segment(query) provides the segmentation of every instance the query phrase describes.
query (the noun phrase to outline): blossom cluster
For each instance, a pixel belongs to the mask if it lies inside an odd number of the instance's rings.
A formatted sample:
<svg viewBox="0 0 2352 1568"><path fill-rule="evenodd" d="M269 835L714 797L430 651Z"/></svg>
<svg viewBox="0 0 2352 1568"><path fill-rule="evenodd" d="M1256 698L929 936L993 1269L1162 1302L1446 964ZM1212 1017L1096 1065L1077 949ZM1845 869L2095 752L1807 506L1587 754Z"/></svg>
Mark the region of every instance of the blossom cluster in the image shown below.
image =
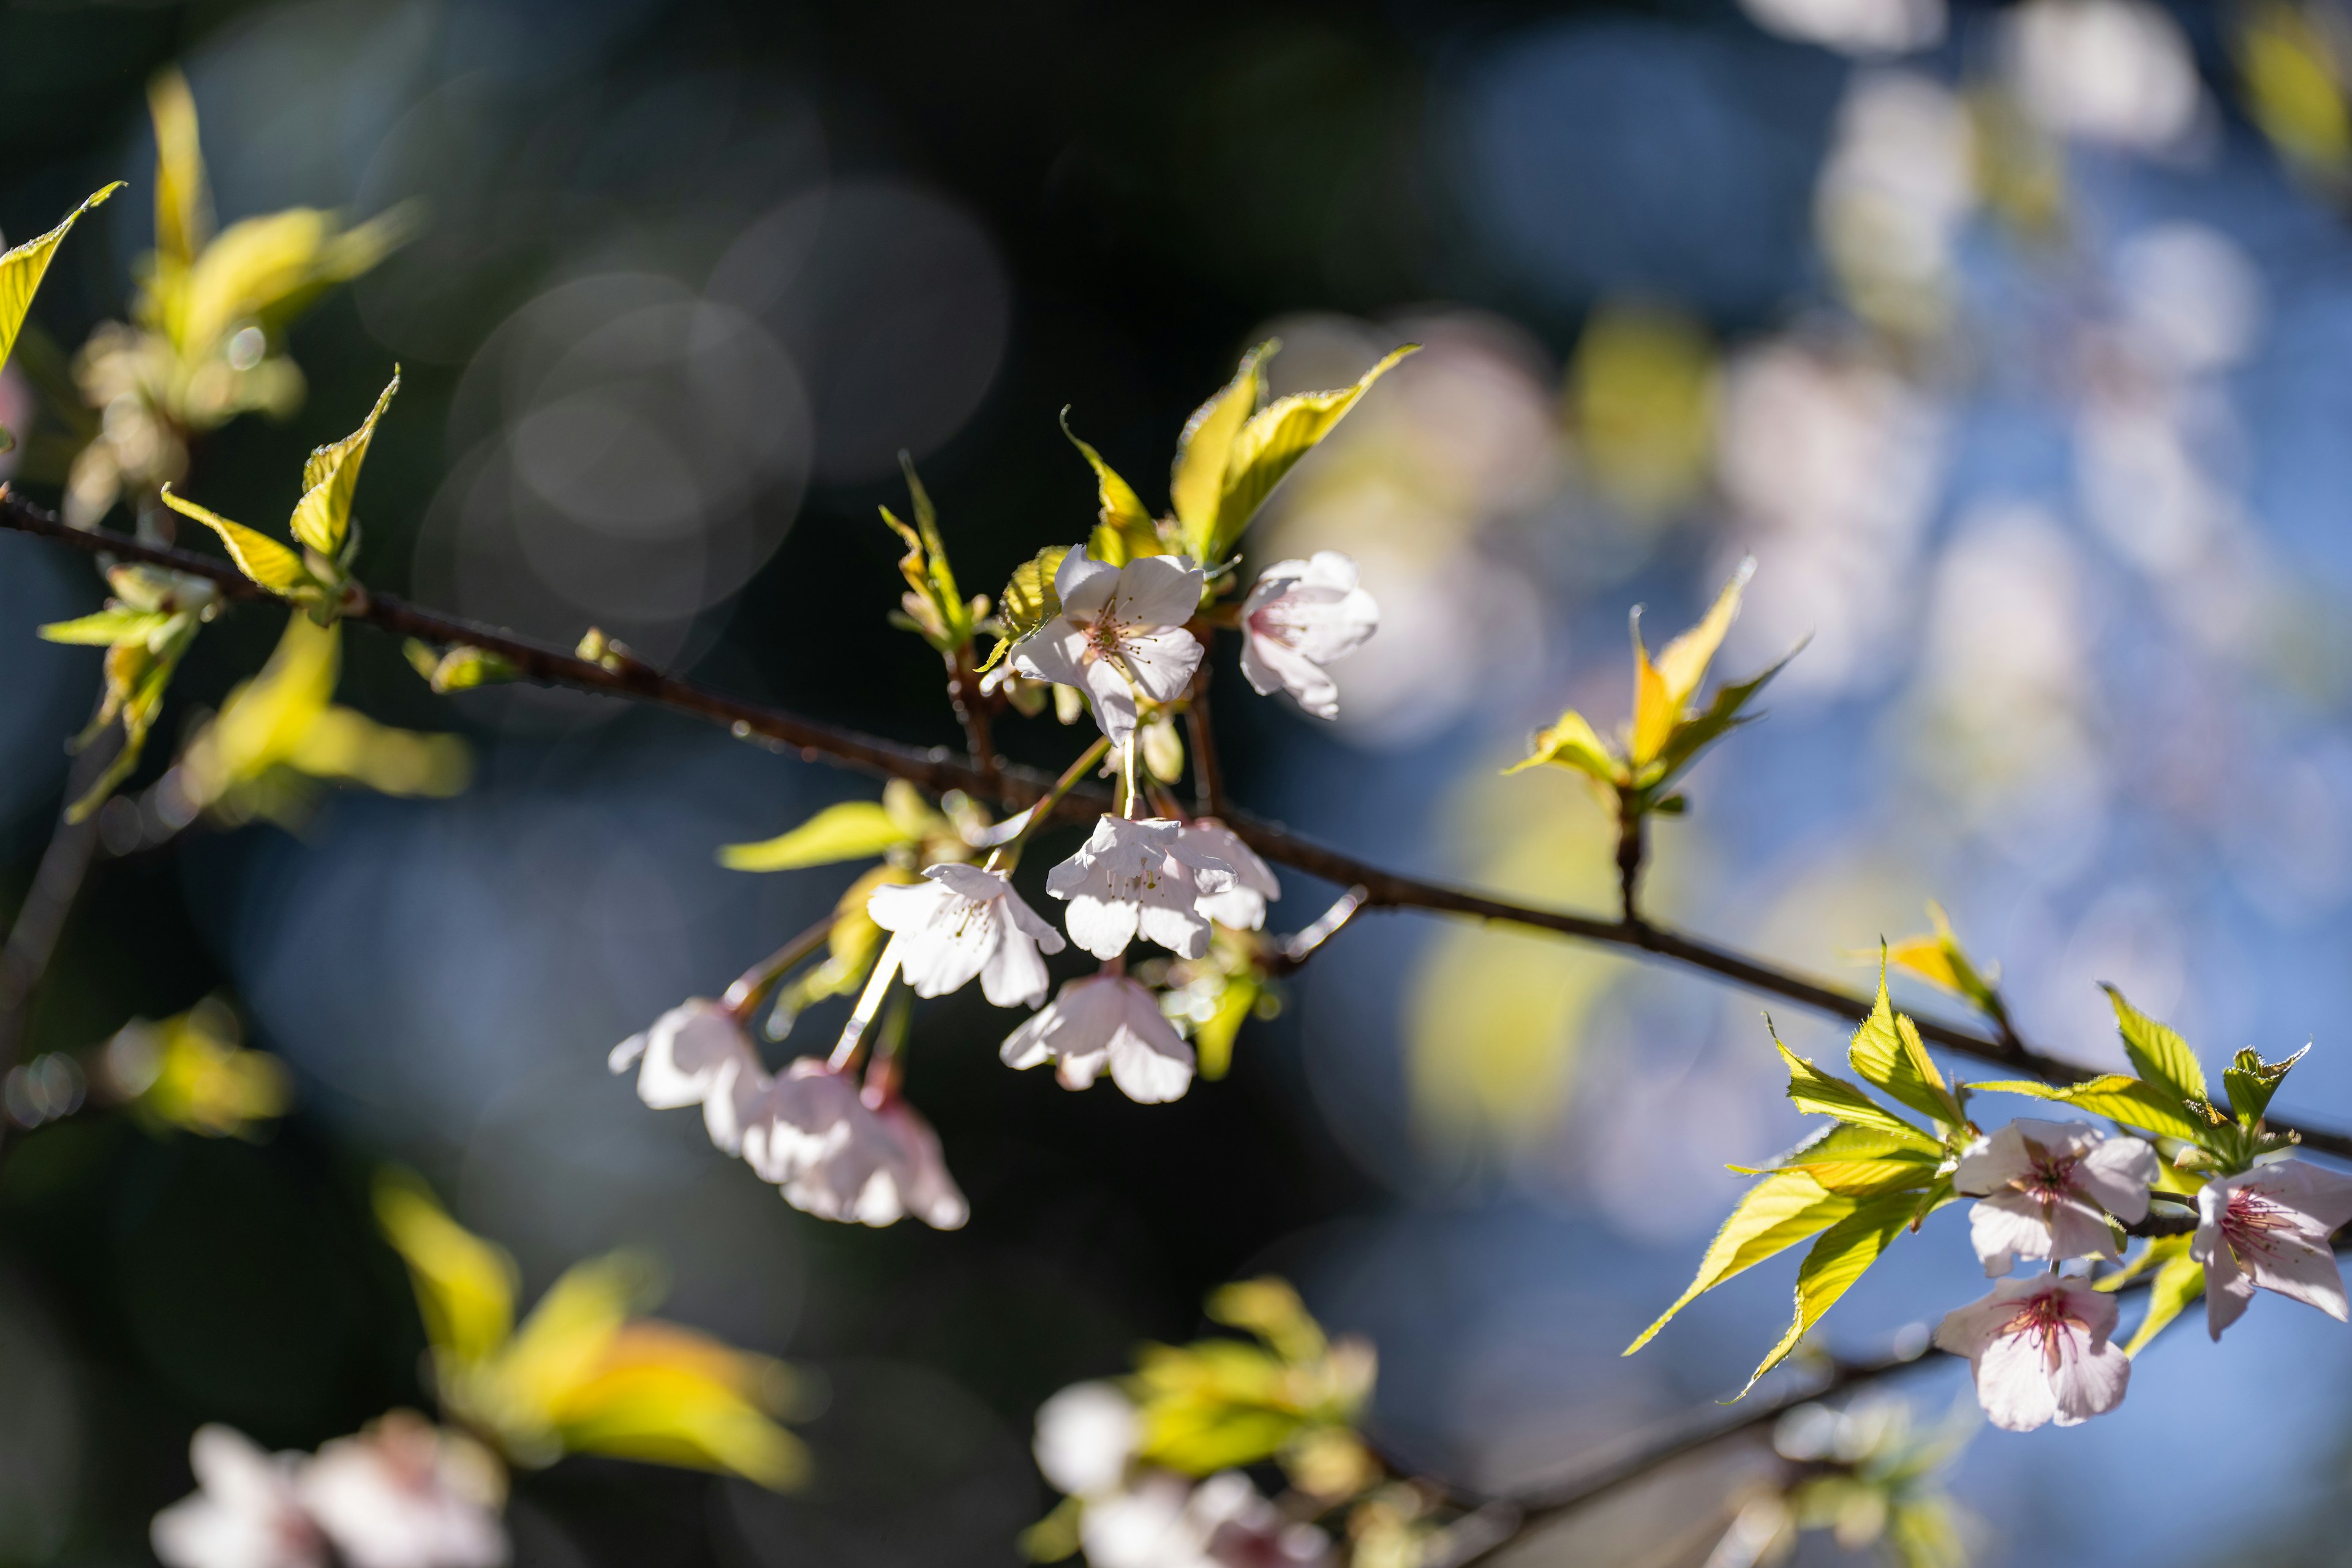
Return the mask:
<svg viewBox="0 0 2352 1568"><path fill-rule="evenodd" d="M509 1543L499 1516L506 1482L495 1458L467 1436L437 1427L412 1412L397 1411L378 1419L358 1435L331 1440L313 1454L268 1454L233 1428L215 1425L200 1427L191 1444L191 1461L200 1489L153 1518L150 1540L165 1568L499 1568L509 1560Z"/></svg>
<svg viewBox="0 0 2352 1568"><path fill-rule="evenodd" d="M1238 633L1242 675L1261 694L1286 693L1309 715L1335 718L1339 694L1327 668L1373 636L1380 616L1349 557L1330 552L1267 565L1237 604L1227 599L1234 561L1221 560L1264 495L1395 356L1348 390L1282 400L1262 410L1261 349L1186 427L1169 516L1156 521L1092 448L1079 444L1101 480L1102 523L1086 542L1045 551L1009 582L992 619L955 584L929 498L909 471L915 521L883 516L908 543L903 619L947 658L959 704L1041 712L1046 687L1066 716L1090 715L1100 735L1043 800L996 826L959 796L939 814L919 801L836 806L775 841L726 850L729 865L774 870L882 852L887 863L854 887L829 930L824 983L781 983L814 949L800 946L741 977L725 999L686 1001L610 1053L614 1073L635 1069L638 1096L653 1109L701 1108L709 1139L809 1214L881 1226L909 1215L943 1229L961 1226L970 1213L929 1125L901 1094L906 1015L893 992L936 999L976 982L991 1005L1035 1010L1003 1038L1001 1058L1015 1069L1050 1065L1063 1087L1082 1090L1104 1076L1139 1104L1180 1100L1204 1065L1187 1032L1218 1047L1208 1070L1220 1072L1234 1026L1268 999L1264 926L1280 880L1206 795L1189 811L1171 790L1183 762L1174 721L1203 702L1210 640L1220 627ZM1044 878L1045 895L1061 905L1058 929L1013 884L1022 850L1086 773L1099 766L1117 790L1076 848ZM778 992L771 1034L783 1035L807 999L863 986L833 1052L768 1069L749 1025L761 995ZM1181 986L1160 984L1128 968L1139 941L1187 966ZM1307 438L1259 451L1245 438L1305 411L1316 424ZM1098 966L1054 988L1045 960L1074 947ZM971 658L975 634L994 629L999 644L983 664Z"/></svg>

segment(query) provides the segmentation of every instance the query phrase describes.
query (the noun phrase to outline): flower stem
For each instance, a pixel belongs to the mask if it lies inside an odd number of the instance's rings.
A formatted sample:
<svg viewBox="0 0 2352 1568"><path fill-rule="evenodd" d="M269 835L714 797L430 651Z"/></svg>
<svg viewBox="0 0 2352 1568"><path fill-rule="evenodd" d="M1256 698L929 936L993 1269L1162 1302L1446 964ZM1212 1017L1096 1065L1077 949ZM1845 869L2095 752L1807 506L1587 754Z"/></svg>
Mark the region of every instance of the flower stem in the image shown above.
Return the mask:
<svg viewBox="0 0 2352 1568"><path fill-rule="evenodd" d="M1107 737L1098 737L1059 777L1039 799L1029 807L1021 825L1013 837L992 851L983 869L1009 876L1014 868L1028 838L1052 814L1058 803L1087 773L1098 766L1110 743Z"/></svg>
<svg viewBox="0 0 2352 1568"><path fill-rule="evenodd" d="M761 998L783 974L811 955L828 940L835 921L831 914L794 937L771 955L743 973L726 991L721 1005L740 1022L748 1018Z"/></svg>
<svg viewBox="0 0 2352 1568"><path fill-rule="evenodd" d="M835 1071L847 1071L857 1060L865 1036L886 998L898 973L900 962L899 938L894 934L877 961L827 1063Z"/></svg>

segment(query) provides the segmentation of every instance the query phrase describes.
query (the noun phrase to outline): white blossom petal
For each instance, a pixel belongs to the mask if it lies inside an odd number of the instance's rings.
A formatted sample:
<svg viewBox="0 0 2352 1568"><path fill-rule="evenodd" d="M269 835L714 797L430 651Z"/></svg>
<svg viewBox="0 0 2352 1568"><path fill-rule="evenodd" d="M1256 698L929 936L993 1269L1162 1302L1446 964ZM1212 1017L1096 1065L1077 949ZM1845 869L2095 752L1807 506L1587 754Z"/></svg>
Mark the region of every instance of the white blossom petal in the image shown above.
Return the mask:
<svg viewBox="0 0 2352 1568"><path fill-rule="evenodd" d="M1207 892L1198 900L1196 909L1215 921L1235 930L1261 930L1269 901L1280 899L1280 885L1272 868L1226 826L1210 817L1183 825L1179 841L1201 856L1231 868L1232 885L1223 890Z"/></svg>
<svg viewBox="0 0 2352 1568"><path fill-rule="evenodd" d="M1110 1493L1119 1487L1140 1436L1140 1425L1134 1402L1112 1383L1095 1381L1072 1384L1052 1396L1038 1409L1033 1451L1041 1473L1057 1489L1072 1496L1091 1497Z"/></svg>
<svg viewBox="0 0 2352 1568"><path fill-rule="evenodd" d="M1150 990L1126 976L1104 973L1072 981L1064 986L1055 1001L1007 1037L1000 1055L1008 1065L1023 1069L1053 1060L1060 1081L1073 1090L1088 1087L1106 1069L1123 1092L1139 1103L1161 1103L1181 1098L1188 1089L1196 1065L1192 1050L1161 1013Z"/></svg>
<svg viewBox="0 0 2352 1568"><path fill-rule="evenodd" d="M611 1054L607 1063L616 1072L625 1071L633 1060L641 1062L636 1089L642 1101L651 1109L665 1110L701 1104L730 1062L758 1066L757 1056L739 1023L717 1003L695 997L661 1016L645 1035L626 1040Z"/></svg>
<svg viewBox="0 0 2352 1568"><path fill-rule="evenodd" d="M302 1469L299 1485L303 1504L331 1540L347 1568L498 1568L508 1561L509 1543L499 1516L504 1485L495 1459L467 1437L441 1431L414 1413L397 1412L381 1418L360 1436L328 1442Z"/></svg>
<svg viewBox="0 0 2352 1568"><path fill-rule="evenodd" d="M1980 1404L1991 1424L2008 1430L2028 1431L2047 1424L2074 1425L2114 1407L2125 1396L2130 1361L2109 1341L2117 1318L2116 1303L2079 1279L2044 1275L2027 1279L2002 1279L1990 1296L1947 1314L1935 1333L1937 1348L1969 1358Z"/></svg>
<svg viewBox="0 0 2352 1568"><path fill-rule="evenodd" d="M2340 1268L2332 1248L2332 1232L2352 1216L2352 1177L2290 1158L2208 1183L2199 1193L2200 1225L2189 1255L2206 1268L2209 1331L2215 1338L2243 1311L2257 1286L2301 1301L2346 1321L2347 1306Z"/></svg>
<svg viewBox="0 0 2352 1568"><path fill-rule="evenodd" d="M1107 607L1108 616L1120 627L1146 630L1183 626L1198 610L1206 578L1202 569L1183 556L1158 555L1139 557L1118 569L1117 584ZM1072 614L1066 598L1063 613Z"/></svg>
<svg viewBox="0 0 2352 1568"><path fill-rule="evenodd" d="M322 1568L327 1550L323 1536L300 1506L295 1483L299 1456L267 1454L241 1434L222 1425L200 1426L191 1442L191 1463L200 1489L155 1514L150 1528L151 1545L165 1568Z"/></svg>
<svg viewBox="0 0 2352 1568"><path fill-rule="evenodd" d="M1350 559L1335 552L1321 552L1309 561L1281 561L1264 572L1244 605L1242 615L1244 675L1260 694L1286 689L1306 711L1328 719L1337 717L1337 688L1322 668L1353 651L1376 632L1379 618L1377 604L1357 585L1357 568Z"/></svg>

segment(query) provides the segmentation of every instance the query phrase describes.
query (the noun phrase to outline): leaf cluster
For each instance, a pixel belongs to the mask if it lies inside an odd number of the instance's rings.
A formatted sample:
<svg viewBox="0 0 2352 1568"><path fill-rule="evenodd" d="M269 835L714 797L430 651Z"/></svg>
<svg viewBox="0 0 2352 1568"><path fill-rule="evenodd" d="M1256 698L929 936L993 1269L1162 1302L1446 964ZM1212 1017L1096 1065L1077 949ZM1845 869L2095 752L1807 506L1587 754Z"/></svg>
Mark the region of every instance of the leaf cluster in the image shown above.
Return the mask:
<svg viewBox="0 0 2352 1568"><path fill-rule="evenodd" d="M808 1473L806 1449L777 1422L800 1401L795 1376L781 1363L675 1324L640 1315L663 1291L651 1262L625 1250L577 1264L559 1278L519 1325L515 1314L519 1276L510 1255L457 1224L416 1177L387 1172L376 1183L374 1200L378 1224L408 1268L432 1349L432 1366L445 1411L520 1465L541 1468L571 1452L596 1453L739 1476L775 1490L795 1487Z"/></svg>

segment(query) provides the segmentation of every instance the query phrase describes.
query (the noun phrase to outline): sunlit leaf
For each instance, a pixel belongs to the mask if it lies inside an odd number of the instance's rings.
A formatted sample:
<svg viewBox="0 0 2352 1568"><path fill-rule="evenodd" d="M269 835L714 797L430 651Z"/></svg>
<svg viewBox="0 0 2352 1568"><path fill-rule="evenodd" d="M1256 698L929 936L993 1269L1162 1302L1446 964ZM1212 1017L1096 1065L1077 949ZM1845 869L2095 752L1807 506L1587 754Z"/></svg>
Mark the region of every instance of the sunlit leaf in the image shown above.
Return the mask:
<svg viewBox="0 0 2352 1568"><path fill-rule="evenodd" d="M1910 1193L1897 1193L1868 1201L1821 1235L1801 1267L1795 1295L1795 1310L1790 1328L1759 1364L1747 1385L1750 1387L1797 1348L1804 1336L1879 1258L1896 1237L1911 1225L1919 1203Z"/></svg>
<svg viewBox="0 0 2352 1568"><path fill-rule="evenodd" d="M1187 552L1206 563L1208 547L1214 535L1235 439L1265 395L1264 364L1279 348L1278 340L1269 340L1250 349L1243 357L1234 378L1191 415L1179 438L1171 480L1171 500Z"/></svg>
<svg viewBox="0 0 2352 1568"><path fill-rule="evenodd" d="M1771 1173L1748 1189L1717 1232L1688 1288L1622 1352L1628 1356L1640 1350L1682 1310L1701 1294L1749 1268L1823 1230L1852 1214L1857 1205L1853 1198L1828 1193L1807 1173L1792 1171Z"/></svg>
<svg viewBox="0 0 2352 1568"><path fill-rule="evenodd" d="M2126 1355L2135 1357L2205 1291L2205 1267L2189 1256L2193 1236L2158 1237L2146 1249L2148 1257L2158 1260L2154 1279L2149 1289L2147 1310L2130 1341L2124 1346Z"/></svg>
<svg viewBox="0 0 2352 1568"><path fill-rule="evenodd" d="M231 333L250 322L275 335L324 289L366 273L415 230L415 215L400 208L346 231L333 214L304 207L241 220L220 232L188 268L161 324L184 355L208 354Z"/></svg>
<svg viewBox="0 0 2352 1568"><path fill-rule="evenodd" d="M2232 1107L2248 1128L2262 1119L2280 1083L2310 1049L2308 1045L2280 1062L2266 1062L2251 1047L2240 1049L2222 1076Z"/></svg>
<svg viewBox="0 0 2352 1568"><path fill-rule="evenodd" d="M175 617L165 613L113 606L68 621L47 624L38 628L38 635L45 640L64 644L89 646L111 645L120 642L147 643L156 635L170 627Z"/></svg>
<svg viewBox="0 0 2352 1568"><path fill-rule="evenodd" d="M374 1211L383 1233L408 1267L429 1339L436 1349L462 1364L477 1363L503 1346L512 1328L516 1275L513 1260L504 1250L473 1235L452 1220L421 1182L404 1172L388 1171L379 1175L373 1189Z"/></svg>
<svg viewBox="0 0 2352 1568"><path fill-rule="evenodd" d="M2180 1100L2168 1089L2126 1075L2110 1073L2072 1086L2053 1086L2032 1080L1999 1080L1968 1085L1971 1092L2002 1092L2061 1102L2140 1130L2194 1142L2204 1137L2210 1129L2190 1116Z"/></svg>
<svg viewBox="0 0 2352 1568"><path fill-rule="evenodd" d="M1139 556L1163 553L1156 524L1137 493L1108 463L1094 447L1076 436L1069 428L1066 406L1062 412L1062 431L1091 466L1098 483L1098 523L1088 543L1092 558L1120 566Z"/></svg>
<svg viewBox="0 0 2352 1568"><path fill-rule="evenodd" d="M1891 1007L1883 964L1873 1010L1853 1037L1849 1050L1849 1063L1861 1077L1903 1104L1927 1116L1941 1125L1956 1125L1961 1119L1959 1109L1909 1017L1895 1014Z"/></svg>
<svg viewBox="0 0 2352 1568"><path fill-rule="evenodd" d="M807 1479L810 1461L804 1445L773 1420L767 1411L789 1379L785 1368L768 1358L750 1355L688 1330L652 1320L626 1323L606 1340L602 1356L562 1389L550 1407L565 1449L740 1476L772 1490L791 1489Z"/></svg>
<svg viewBox="0 0 2352 1568"><path fill-rule="evenodd" d="M2113 1004L2126 1055L2142 1079L2169 1088L2184 1099L2206 1100L2210 1098L2202 1068L2195 1055L2178 1033L2134 1009L2116 987L2103 984Z"/></svg>
<svg viewBox="0 0 2352 1568"><path fill-rule="evenodd" d="M2299 8L2277 0L2262 0L2239 9L2243 21L2234 43L2250 116L2285 157L2310 173L2339 180L2352 174L2352 114L2347 114L2336 52L2326 33Z"/></svg>
<svg viewBox="0 0 2352 1568"><path fill-rule="evenodd" d="M1320 1326L1307 1310L1295 1288L1278 1277L1267 1276L1222 1286L1210 1294L1205 1304L1206 1315L1213 1321L1253 1333L1286 1360L1300 1363L1323 1355L1330 1346Z"/></svg>
<svg viewBox="0 0 2352 1568"><path fill-rule="evenodd" d="M444 694L520 679L520 671L509 659L494 652L467 645L456 645L437 654L430 645L413 637L404 643L404 653L410 664L436 692Z"/></svg>
<svg viewBox="0 0 2352 1568"><path fill-rule="evenodd" d="M341 559L348 531L354 491L362 464L377 424L401 385L398 366L362 426L349 437L315 449L305 463L302 494L292 513L289 531L296 540L330 560Z"/></svg>
<svg viewBox="0 0 2352 1568"><path fill-rule="evenodd" d="M1656 672L1664 685L1666 700L1677 714L1694 699L1718 648L1738 612L1744 588L1754 574L1756 563L1752 557L1744 559L1700 623L1672 640L1655 660Z"/></svg>
<svg viewBox="0 0 2352 1568"><path fill-rule="evenodd" d="M155 203L155 247L163 258L182 267L189 265L213 237L214 221L194 100L184 76L176 67L167 67L150 80L148 97L157 149Z"/></svg>
<svg viewBox="0 0 2352 1568"><path fill-rule="evenodd" d="M1718 688L1711 703L1700 714L1679 721L1641 779L1646 789L1659 789L1692 763L1704 749L1748 720L1741 716L1748 704L1801 649L1801 644L1749 680Z"/></svg>
<svg viewBox="0 0 2352 1568"><path fill-rule="evenodd" d="M943 652L953 652L971 639L977 608L961 598L938 525L936 510L908 454L902 451L898 459L909 490L915 522L911 527L885 506L879 509L883 521L908 544L908 551L898 564L910 589L904 602L909 617L929 642Z"/></svg>
<svg viewBox="0 0 2352 1568"><path fill-rule="evenodd" d="M1604 784L1615 784L1620 768L1606 744L1581 714L1572 710L1564 711L1558 722L1536 734L1528 756L1503 770L1508 775L1545 763L1554 763L1582 773Z"/></svg>
<svg viewBox="0 0 2352 1568"><path fill-rule="evenodd" d="M827 807L798 827L768 841L724 846L719 852L719 863L730 868L747 871L771 871L797 868L875 856L915 838L880 803L852 801Z"/></svg>
<svg viewBox="0 0 2352 1568"><path fill-rule="evenodd" d="M0 255L0 363L5 363L13 350L32 302L58 247L81 216L107 200L123 183L117 181L100 188L51 230Z"/></svg>
<svg viewBox="0 0 2352 1568"><path fill-rule="evenodd" d="M1802 1112L1829 1115L1853 1126L1873 1130L1924 1152L1940 1151L1940 1142L1875 1103L1859 1088L1821 1069L1811 1061L1795 1056L1775 1035L1774 1043L1790 1074L1787 1096Z"/></svg>
<svg viewBox="0 0 2352 1568"><path fill-rule="evenodd" d="M178 495L166 484L161 490L162 499L171 508L206 525L221 539L236 566L249 579L272 593L295 598L304 590L322 587L295 552L252 529L227 519Z"/></svg>
<svg viewBox="0 0 2352 1568"><path fill-rule="evenodd" d="M1265 499L1296 465L1330 433L1372 384L1420 345L1407 344L1391 351L1349 388L1286 395L1249 416L1233 438L1213 528L1205 539L1198 539L1187 529L1188 552L1205 564L1223 561Z"/></svg>
<svg viewBox="0 0 2352 1568"><path fill-rule="evenodd" d="M983 671L994 666L1013 645L1060 614L1060 604L1055 578L1070 548L1065 545L1046 548L1014 570L997 603L997 618L1000 628L999 641L981 668Z"/></svg>

